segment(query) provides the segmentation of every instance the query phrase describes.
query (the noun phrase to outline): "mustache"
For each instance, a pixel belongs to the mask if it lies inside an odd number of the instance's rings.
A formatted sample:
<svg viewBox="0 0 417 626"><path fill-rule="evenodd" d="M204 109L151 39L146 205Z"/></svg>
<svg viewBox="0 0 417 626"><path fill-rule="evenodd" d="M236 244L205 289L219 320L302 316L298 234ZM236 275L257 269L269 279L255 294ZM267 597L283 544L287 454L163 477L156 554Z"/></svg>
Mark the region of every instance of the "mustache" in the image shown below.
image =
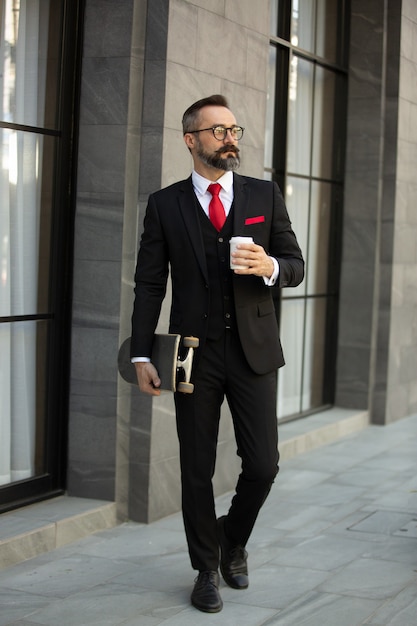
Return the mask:
<svg viewBox="0 0 417 626"><path fill-rule="evenodd" d="M239 148L232 144L228 145L222 146L216 151L217 156L225 153L229 153L231 152L238 156L240 152Z"/></svg>

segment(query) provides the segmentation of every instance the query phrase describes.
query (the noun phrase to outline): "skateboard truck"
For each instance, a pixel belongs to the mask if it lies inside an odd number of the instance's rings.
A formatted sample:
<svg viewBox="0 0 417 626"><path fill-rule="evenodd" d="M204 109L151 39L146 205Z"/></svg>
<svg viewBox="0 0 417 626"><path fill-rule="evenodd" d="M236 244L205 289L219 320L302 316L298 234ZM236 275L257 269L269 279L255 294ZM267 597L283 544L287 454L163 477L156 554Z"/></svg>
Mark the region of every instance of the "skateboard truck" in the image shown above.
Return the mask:
<svg viewBox="0 0 417 626"><path fill-rule="evenodd" d="M192 336L186 336L182 338L177 334L155 334L152 349L151 361L155 366L161 380L161 390L193 394L194 386L190 381L192 370L194 351L199 345L199 339ZM118 357L118 365L119 373L126 382L137 385L137 377L135 368L130 359L130 343L131 339L129 336L120 347ZM181 351L184 355L182 358Z"/></svg>
<svg viewBox="0 0 417 626"><path fill-rule="evenodd" d="M195 337L184 337L182 341L182 346L187 350L184 358L182 360L179 354L177 360L177 391L188 394L194 393L194 385L190 382L192 367L194 353L194 349L199 347L199 339ZM181 370L183 371L185 380L178 380Z"/></svg>

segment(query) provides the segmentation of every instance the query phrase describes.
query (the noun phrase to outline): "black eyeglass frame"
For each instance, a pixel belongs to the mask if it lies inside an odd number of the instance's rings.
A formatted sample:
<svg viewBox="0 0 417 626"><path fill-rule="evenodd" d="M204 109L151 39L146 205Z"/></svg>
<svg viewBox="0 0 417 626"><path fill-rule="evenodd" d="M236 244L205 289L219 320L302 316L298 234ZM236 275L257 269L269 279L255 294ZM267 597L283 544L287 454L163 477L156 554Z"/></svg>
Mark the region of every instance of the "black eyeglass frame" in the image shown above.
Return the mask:
<svg viewBox="0 0 417 626"><path fill-rule="evenodd" d="M245 128L239 125L235 125L231 127L225 127L221 125L215 125L215 126L203 129L188 131L186 132L193 133L197 133L211 130L216 140L220 141L224 141L227 135L227 131L229 130L233 137L233 132L241 133L239 137L234 137L235 140L239 141L243 136ZM223 133L223 137L220 138L216 136L215 131L218 129L222 129Z"/></svg>

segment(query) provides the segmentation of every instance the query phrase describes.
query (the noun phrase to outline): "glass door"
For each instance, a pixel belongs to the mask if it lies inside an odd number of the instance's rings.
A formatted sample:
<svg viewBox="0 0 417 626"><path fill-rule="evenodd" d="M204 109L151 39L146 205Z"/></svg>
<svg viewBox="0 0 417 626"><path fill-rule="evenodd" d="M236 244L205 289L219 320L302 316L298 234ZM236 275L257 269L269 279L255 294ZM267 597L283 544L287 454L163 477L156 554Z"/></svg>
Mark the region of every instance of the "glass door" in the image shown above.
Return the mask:
<svg viewBox="0 0 417 626"><path fill-rule="evenodd" d="M0 506L2 510L22 502L49 495L63 487L62 469L65 451L64 429L68 354L65 345L69 312L69 242L71 238L70 161L75 84L73 76L76 59L77 3L46 0L0 0L1 51L0 108L1 163L0 186Z"/></svg>

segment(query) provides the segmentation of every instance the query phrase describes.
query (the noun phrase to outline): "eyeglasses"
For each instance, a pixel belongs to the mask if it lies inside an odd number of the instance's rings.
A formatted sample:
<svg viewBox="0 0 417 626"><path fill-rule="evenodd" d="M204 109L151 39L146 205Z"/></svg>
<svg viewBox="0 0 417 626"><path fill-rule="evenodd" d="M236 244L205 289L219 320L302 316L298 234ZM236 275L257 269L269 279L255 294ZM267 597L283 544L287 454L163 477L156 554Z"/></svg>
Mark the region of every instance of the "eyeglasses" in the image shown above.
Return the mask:
<svg viewBox="0 0 417 626"><path fill-rule="evenodd" d="M197 133L205 131L212 131L214 136L216 140L222 141L226 138L228 130L232 136L234 140L240 140L242 137L244 132L244 128L240 126L236 125L227 128L221 125L217 125L219 126L214 126L209 128L196 130L187 132L193 133Z"/></svg>

